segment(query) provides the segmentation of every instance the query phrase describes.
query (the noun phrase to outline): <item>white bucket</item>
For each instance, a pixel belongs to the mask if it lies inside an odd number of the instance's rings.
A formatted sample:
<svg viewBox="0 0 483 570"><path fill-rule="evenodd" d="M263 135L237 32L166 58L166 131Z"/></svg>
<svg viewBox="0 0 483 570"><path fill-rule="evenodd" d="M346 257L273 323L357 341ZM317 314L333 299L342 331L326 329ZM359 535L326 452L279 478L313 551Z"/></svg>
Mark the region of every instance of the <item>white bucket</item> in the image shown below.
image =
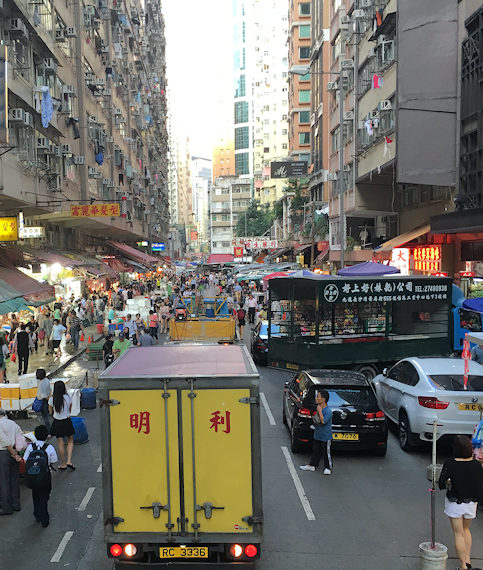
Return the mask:
<svg viewBox="0 0 483 570"><path fill-rule="evenodd" d="M448 556L447 551L447 547L439 543L435 543L434 548L431 548L431 542L424 542L419 544L420 556L420 570L446 570L446 563Z"/></svg>

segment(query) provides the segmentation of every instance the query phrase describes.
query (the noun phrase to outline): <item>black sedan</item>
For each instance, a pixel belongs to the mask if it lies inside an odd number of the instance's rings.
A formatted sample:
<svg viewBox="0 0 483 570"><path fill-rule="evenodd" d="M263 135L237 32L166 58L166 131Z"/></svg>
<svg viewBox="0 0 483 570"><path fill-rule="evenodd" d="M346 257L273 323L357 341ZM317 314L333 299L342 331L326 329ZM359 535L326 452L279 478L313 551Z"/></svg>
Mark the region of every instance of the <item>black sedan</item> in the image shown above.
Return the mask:
<svg viewBox="0 0 483 570"><path fill-rule="evenodd" d="M387 422L384 414L379 408L374 391L368 380L360 373L353 371L320 369L300 372L290 381L286 382L283 397L283 421L290 430L292 451L297 452L312 441L314 432L312 417L316 412L315 396L319 389L326 389L330 395L328 403L333 413L332 423L333 433L333 449L350 449L371 450L377 455L382 456L386 455L388 430Z"/></svg>
<svg viewBox="0 0 483 570"><path fill-rule="evenodd" d="M264 320L260 320L255 326L251 335L251 351L254 361L259 364L266 365L268 358L268 321ZM280 326L277 324L271 324L271 336L279 336L280 332Z"/></svg>

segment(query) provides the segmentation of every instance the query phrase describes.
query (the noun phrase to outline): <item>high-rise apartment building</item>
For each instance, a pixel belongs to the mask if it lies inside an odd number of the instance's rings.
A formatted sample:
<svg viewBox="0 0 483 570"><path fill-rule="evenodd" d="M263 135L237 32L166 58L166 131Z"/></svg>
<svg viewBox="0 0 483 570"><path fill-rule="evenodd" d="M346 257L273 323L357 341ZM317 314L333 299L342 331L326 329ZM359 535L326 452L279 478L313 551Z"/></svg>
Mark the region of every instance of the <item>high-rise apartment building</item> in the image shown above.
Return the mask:
<svg viewBox="0 0 483 570"><path fill-rule="evenodd" d="M135 0L110 5L106 3L26 2L7 0L3 3L0 31L3 46L0 57L6 65L8 82L0 82L3 100L8 100L8 128L0 128L2 209L15 214L20 209L46 227L45 245L71 249L101 248L107 236L126 240L147 239L164 240L169 226L168 200L165 53L164 22L160 0L149 0L143 4ZM82 225L70 217L70 203L95 204L115 202L122 203L122 217L96 217Z"/></svg>
<svg viewBox="0 0 483 570"><path fill-rule="evenodd" d="M311 73L305 75L289 74L288 79L288 125L289 139L288 148L290 157L294 160L304 160L309 162L311 145ZM310 66L312 47L312 25L311 2L296 0L290 0L289 8L288 37L288 46L289 70L297 66Z"/></svg>
<svg viewBox="0 0 483 570"><path fill-rule="evenodd" d="M235 177L235 160L234 143L233 139L222 138L218 141L213 150L213 183L217 178L226 176Z"/></svg>
<svg viewBox="0 0 483 570"><path fill-rule="evenodd" d="M209 199L212 182L212 163L211 159L191 156L191 177L192 199L193 219L198 235L198 243L203 250L204 244L208 245L210 240L209 229Z"/></svg>
<svg viewBox="0 0 483 570"><path fill-rule="evenodd" d="M191 155L189 137L178 142L177 184L178 196L178 224L185 228L187 242L190 238L189 229L193 222L193 206L191 180Z"/></svg>

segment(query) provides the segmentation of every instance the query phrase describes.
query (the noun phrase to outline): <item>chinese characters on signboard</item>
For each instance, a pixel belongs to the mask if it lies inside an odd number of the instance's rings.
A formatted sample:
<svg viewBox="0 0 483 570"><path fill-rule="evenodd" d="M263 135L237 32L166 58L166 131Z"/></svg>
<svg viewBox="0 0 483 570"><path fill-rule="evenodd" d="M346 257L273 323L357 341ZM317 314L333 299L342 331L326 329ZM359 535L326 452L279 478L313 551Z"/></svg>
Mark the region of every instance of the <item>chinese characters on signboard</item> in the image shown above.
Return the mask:
<svg viewBox="0 0 483 570"><path fill-rule="evenodd" d="M390 280L359 281L342 281L335 283L326 284L323 288L323 298L325 302L330 303L382 302L401 301L434 300L446 300L450 298L450 285L447 283L436 283L433 281Z"/></svg>
<svg viewBox="0 0 483 570"><path fill-rule="evenodd" d="M232 242L233 247L242 247L246 249L275 249L279 246L277 240L267 238L262 236L263 237L256 237L234 238Z"/></svg>
<svg viewBox="0 0 483 570"><path fill-rule="evenodd" d="M198 234L197 230L191 230L190 233L190 241L195 242L198 240Z"/></svg>
<svg viewBox="0 0 483 570"><path fill-rule="evenodd" d="M221 411L216 411L211 414L210 421L211 424L209 429L213 429L217 434L220 429L224 433L229 434L231 430L230 420L231 412L227 410L224 415ZM220 428L224 427L224 429Z"/></svg>
<svg viewBox="0 0 483 570"><path fill-rule="evenodd" d="M70 205L70 215L73 217L113 217L120 216L121 212L120 203L105 203L107 204L96 205L98 204L82 205Z"/></svg>
<svg viewBox="0 0 483 570"><path fill-rule="evenodd" d="M243 257L243 254L244 250L243 246L237 246L235 247L234 248L234 256L235 258L239 258Z"/></svg>
<svg viewBox="0 0 483 570"><path fill-rule="evenodd" d="M414 271L431 272L441 272L441 247L437 245L432 245L430 246L419 247L413 249L414 267Z"/></svg>
<svg viewBox="0 0 483 570"><path fill-rule="evenodd" d="M130 414L130 428L135 429L139 433L150 434L150 412L145 411L140 413Z"/></svg>
<svg viewBox="0 0 483 570"><path fill-rule="evenodd" d="M18 235L19 239L26 239L41 238L45 237L45 228L40 226L36 226L26 227L24 226L23 228L19 228Z"/></svg>
<svg viewBox="0 0 483 570"><path fill-rule="evenodd" d="M392 251L390 265L396 267L400 270L401 275L409 275L410 265L410 261L411 253L409 248L394 248Z"/></svg>
<svg viewBox="0 0 483 570"><path fill-rule="evenodd" d="M17 217L2 217L0 220L0 241L18 241L18 228Z"/></svg>

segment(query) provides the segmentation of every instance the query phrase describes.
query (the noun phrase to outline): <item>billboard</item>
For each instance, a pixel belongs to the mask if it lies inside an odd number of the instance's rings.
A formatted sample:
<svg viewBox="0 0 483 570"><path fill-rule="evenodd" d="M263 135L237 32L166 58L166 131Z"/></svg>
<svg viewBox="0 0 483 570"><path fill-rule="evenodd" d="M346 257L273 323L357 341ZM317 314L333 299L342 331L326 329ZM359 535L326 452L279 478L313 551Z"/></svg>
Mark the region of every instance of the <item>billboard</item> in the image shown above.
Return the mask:
<svg viewBox="0 0 483 570"><path fill-rule="evenodd" d="M190 233L190 241L194 242L198 241L198 234L197 230L191 230Z"/></svg>
<svg viewBox="0 0 483 570"><path fill-rule="evenodd" d="M165 249L165 243L163 242L153 242L151 246L152 251L164 251Z"/></svg>
<svg viewBox="0 0 483 570"><path fill-rule="evenodd" d="M275 162L271 162L271 173L270 177L273 179L290 178L301 178L307 176L308 168L308 163L305 161L277 161Z"/></svg>

